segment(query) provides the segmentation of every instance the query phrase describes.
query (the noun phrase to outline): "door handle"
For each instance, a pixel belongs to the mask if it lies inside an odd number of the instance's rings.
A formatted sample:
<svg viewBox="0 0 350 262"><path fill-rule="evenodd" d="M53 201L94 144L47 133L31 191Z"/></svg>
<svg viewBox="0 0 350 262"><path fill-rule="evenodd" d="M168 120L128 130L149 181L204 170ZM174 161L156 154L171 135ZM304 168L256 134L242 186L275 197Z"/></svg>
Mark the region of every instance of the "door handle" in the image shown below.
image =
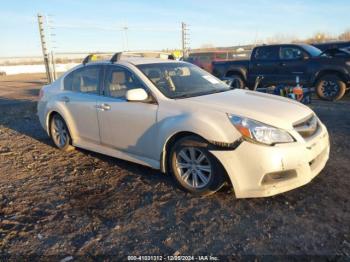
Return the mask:
<svg viewBox="0 0 350 262"><path fill-rule="evenodd" d="M65 96L63 96L62 98L61 96L61 101L66 103L70 101L69 97Z"/></svg>
<svg viewBox="0 0 350 262"><path fill-rule="evenodd" d="M103 103L101 106L101 108L105 111L112 109L110 108L112 107L108 104Z"/></svg>
<svg viewBox="0 0 350 262"><path fill-rule="evenodd" d="M282 62L279 64L282 66L286 66L286 63Z"/></svg>
<svg viewBox="0 0 350 262"><path fill-rule="evenodd" d="M111 109L111 106L107 104L103 103L104 104L97 105L95 106L96 108L101 110L102 111L107 111Z"/></svg>

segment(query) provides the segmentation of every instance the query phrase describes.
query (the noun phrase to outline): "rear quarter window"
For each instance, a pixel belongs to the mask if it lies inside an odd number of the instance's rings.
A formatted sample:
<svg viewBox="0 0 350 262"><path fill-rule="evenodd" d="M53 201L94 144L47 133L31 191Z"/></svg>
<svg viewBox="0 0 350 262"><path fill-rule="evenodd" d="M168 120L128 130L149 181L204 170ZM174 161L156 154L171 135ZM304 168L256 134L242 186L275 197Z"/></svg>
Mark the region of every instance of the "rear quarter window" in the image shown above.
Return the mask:
<svg viewBox="0 0 350 262"><path fill-rule="evenodd" d="M69 90L69 91L85 93L98 94L99 92L99 85L100 67L98 66L87 66L78 69L68 74L64 79L64 90Z"/></svg>
<svg viewBox="0 0 350 262"><path fill-rule="evenodd" d="M65 75L64 82L64 90L72 91L72 87L73 73L75 72L73 72L69 73L66 77Z"/></svg>

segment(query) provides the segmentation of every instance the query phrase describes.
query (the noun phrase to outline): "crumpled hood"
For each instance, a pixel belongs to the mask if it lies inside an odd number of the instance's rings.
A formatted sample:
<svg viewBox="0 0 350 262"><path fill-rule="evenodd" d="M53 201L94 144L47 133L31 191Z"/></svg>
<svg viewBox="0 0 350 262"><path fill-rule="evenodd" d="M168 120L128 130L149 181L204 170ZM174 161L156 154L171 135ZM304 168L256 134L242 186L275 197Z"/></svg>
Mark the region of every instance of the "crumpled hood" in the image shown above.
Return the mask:
<svg viewBox="0 0 350 262"><path fill-rule="evenodd" d="M274 95L271 95L253 91L236 89L231 91L196 97L178 100L179 102L184 103L188 106L193 107L193 110L207 109L219 111L224 113L228 113L246 117L273 126L285 129L292 129L293 124L310 116L313 112L311 109L304 105L291 99L286 98Z"/></svg>

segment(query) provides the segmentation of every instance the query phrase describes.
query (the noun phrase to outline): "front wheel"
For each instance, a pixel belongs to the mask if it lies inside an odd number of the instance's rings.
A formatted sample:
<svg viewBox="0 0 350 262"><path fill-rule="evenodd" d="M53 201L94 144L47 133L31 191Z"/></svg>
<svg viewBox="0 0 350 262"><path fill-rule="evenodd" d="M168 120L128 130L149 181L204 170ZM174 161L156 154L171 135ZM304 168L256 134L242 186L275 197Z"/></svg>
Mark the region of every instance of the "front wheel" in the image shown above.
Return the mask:
<svg viewBox="0 0 350 262"><path fill-rule="evenodd" d="M245 88L245 84L243 78L239 75L232 75L227 78L230 78L231 82L230 86L234 89L243 89Z"/></svg>
<svg viewBox="0 0 350 262"><path fill-rule="evenodd" d="M332 101L341 99L344 95L346 90L346 84L336 75L326 75L321 77L318 81L316 85L316 92L319 98L323 100L325 100Z"/></svg>
<svg viewBox="0 0 350 262"><path fill-rule="evenodd" d="M170 155L170 165L172 173L179 185L185 190L196 195L209 195L219 190L225 184L225 179L224 170L218 161L208 150L208 143L201 139L195 136L191 136L180 139L174 146Z"/></svg>

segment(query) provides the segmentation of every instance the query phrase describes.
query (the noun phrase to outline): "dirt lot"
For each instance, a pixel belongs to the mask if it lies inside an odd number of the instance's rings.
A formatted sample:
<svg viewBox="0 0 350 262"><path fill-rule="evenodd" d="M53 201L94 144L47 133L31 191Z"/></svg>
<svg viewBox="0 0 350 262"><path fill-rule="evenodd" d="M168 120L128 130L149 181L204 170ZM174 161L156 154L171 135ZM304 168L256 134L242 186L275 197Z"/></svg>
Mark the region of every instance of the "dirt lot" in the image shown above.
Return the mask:
<svg viewBox="0 0 350 262"><path fill-rule="evenodd" d="M229 187L212 196L204 198L194 197L181 191L174 186L172 178L149 168L83 150L76 150L69 153L63 153L56 149L40 126L36 114L36 101L38 92L43 79L38 75L0 77L0 254L73 256L86 255L109 255L124 256L128 255L187 254L209 254L218 255L239 254L343 255L350 256L350 193L350 98L334 103L315 101L312 107L329 129L331 141L331 156L326 168L309 184L296 190L270 198L236 200Z"/></svg>

